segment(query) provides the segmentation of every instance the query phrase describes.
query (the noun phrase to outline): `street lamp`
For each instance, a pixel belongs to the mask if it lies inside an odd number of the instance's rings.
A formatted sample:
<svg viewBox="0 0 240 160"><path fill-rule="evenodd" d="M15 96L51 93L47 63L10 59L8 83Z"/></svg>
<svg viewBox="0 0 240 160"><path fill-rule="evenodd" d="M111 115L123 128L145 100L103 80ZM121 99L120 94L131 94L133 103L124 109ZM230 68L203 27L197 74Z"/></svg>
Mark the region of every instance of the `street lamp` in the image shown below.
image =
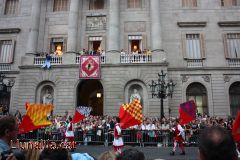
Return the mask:
<svg viewBox="0 0 240 160"><path fill-rule="evenodd" d="M164 116L163 99L167 98L169 95L172 99L172 95L174 91L174 88L176 84L175 85L171 79L169 82L166 82L166 73L163 73L163 70L161 70L161 74L158 73L158 80L156 81L152 80L152 84L149 85L151 89L152 97L152 98L156 97L160 99L161 100L160 103L161 101L160 112L161 116L159 117L163 118Z"/></svg>
<svg viewBox="0 0 240 160"><path fill-rule="evenodd" d="M7 79L6 76L1 73L0 74L0 93L9 92L11 92L11 88L12 88L15 82L13 79Z"/></svg>

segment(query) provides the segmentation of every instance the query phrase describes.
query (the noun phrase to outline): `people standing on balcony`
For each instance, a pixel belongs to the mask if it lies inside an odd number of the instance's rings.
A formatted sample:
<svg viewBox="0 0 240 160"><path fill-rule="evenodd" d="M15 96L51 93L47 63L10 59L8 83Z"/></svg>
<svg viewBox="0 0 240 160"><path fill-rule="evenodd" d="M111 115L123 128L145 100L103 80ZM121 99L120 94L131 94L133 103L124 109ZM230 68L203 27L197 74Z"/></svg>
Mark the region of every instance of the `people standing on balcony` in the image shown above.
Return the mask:
<svg viewBox="0 0 240 160"><path fill-rule="evenodd" d="M50 69L51 67L51 65L52 55L48 53L46 55L45 62L42 66L41 68L47 69L45 68Z"/></svg>
<svg viewBox="0 0 240 160"><path fill-rule="evenodd" d="M170 155L174 155L176 150L177 145L178 143L180 147L182 152L181 151L181 155L185 155L184 145L183 144L185 136L185 134L184 130L180 124L178 119L176 119L175 124L175 128L172 128L172 129L174 133L174 144L172 152L171 151Z"/></svg>
<svg viewBox="0 0 240 160"><path fill-rule="evenodd" d="M125 55L127 53L123 50L125 49L121 49L120 53L121 55Z"/></svg>

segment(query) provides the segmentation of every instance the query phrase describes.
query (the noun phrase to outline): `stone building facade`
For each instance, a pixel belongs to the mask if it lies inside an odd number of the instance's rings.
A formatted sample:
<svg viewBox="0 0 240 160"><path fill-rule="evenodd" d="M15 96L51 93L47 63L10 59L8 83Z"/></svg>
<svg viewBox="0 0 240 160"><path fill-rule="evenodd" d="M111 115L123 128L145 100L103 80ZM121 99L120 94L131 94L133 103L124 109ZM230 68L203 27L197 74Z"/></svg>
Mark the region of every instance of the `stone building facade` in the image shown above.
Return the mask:
<svg viewBox="0 0 240 160"><path fill-rule="evenodd" d="M191 99L195 100L200 114L226 116L235 115L240 106L240 0L100 0L0 0L0 72L5 75L7 79L14 79L14 86L8 94L3 94L4 90L1 91L1 102L9 106L10 113L18 109L24 112L26 101L33 103L43 103L43 97L46 91L50 92L55 109L55 114L62 114L67 110L73 113L76 106L84 105L93 106L93 115L117 115L121 103L128 103L133 90L137 89L142 98L143 110L144 115L153 117L160 115L160 100L152 97L150 85L152 80L156 80L162 69L167 74L166 81L172 80L176 84L172 97L164 98L164 111L166 116L177 116L179 104ZM102 50L105 54L101 54L101 78L97 80L87 80L79 79L79 64L80 54L83 49L91 51ZM41 69L45 61L44 52L56 52L57 48L60 50L61 56L52 56L51 69ZM145 52L141 54L133 53L140 50Z"/></svg>

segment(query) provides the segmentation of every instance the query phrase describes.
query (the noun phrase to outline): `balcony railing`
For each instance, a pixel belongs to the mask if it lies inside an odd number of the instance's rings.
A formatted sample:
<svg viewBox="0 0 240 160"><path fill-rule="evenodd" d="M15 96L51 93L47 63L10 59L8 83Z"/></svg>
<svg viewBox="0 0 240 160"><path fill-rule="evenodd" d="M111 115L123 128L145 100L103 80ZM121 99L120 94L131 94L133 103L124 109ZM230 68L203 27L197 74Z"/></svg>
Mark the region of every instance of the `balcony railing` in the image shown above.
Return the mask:
<svg viewBox="0 0 240 160"><path fill-rule="evenodd" d="M228 66L231 67L240 67L240 59L227 59L228 63Z"/></svg>
<svg viewBox="0 0 240 160"><path fill-rule="evenodd" d="M120 62L123 63L147 63L152 62L152 57L151 55L137 54L139 55L129 54L121 54L120 57Z"/></svg>
<svg viewBox="0 0 240 160"><path fill-rule="evenodd" d="M11 64L7 63L1 63L0 66L0 71L10 71L11 69Z"/></svg>
<svg viewBox="0 0 240 160"><path fill-rule="evenodd" d="M203 60L201 59L188 59L187 62L187 67L192 68L199 67L203 67Z"/></svg>
<svg viewBox="0 0 240 160"><path fill-rule="evenodd" d="M46 57L39 56L35 56L37 57L34 57L34 65L43 65L45 63ZM52 65L57 65L62 64L62 57L52 57L51 62Z"/></svg>
<svg viewBox="0 0 240 160"><path fill-rule="evenodd" d="M101 64L105 64L106 62L106 56L101 55L100 58ZM76 64L80 64L80 55L77 55L76 58L75 62Z"/></svg>

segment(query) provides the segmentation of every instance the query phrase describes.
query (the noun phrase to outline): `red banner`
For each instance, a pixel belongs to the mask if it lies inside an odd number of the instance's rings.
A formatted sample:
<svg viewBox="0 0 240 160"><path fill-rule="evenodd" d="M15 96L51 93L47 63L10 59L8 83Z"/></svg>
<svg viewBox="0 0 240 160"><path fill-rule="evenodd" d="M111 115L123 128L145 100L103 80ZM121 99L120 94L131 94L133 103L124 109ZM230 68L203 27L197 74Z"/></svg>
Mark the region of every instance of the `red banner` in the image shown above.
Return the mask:
<svg viewBox="0 0 240 160"><path fill-rule="evenodd" d="M80 56L80 71L79 78L82 79L100 79L100 56L94 56L82 55L84 56Z"/></svg>

